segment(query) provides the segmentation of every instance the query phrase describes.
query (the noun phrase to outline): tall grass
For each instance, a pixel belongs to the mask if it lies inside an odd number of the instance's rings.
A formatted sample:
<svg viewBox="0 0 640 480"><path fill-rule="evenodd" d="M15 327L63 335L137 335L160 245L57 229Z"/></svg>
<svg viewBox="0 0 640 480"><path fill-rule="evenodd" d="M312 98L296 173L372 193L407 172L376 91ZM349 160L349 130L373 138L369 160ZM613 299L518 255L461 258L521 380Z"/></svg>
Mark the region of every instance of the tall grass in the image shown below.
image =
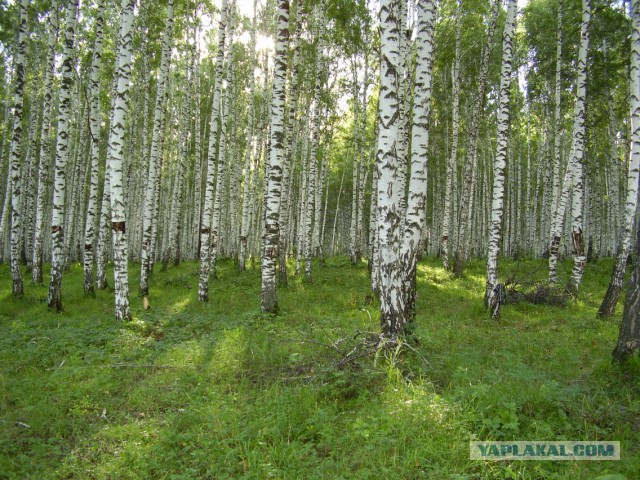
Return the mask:
<svg viewBox="0 0 640 480"><path fill-rule="evenodd" d="M76 265L64 276L64 314L47 312L45 286L26 286L24 298L12 299L9 268L0 264L0 478L150 479L250 478L309 479L371 478L444 479L582 479L602 478L634 480L640 478L640 363L634 362L623 370L609 362L620 321L598 321L594 315L607 285L610 261L588 265L581 294L565 308L523 303L503 307L500 322L490 320L483 310L484 263L472 262L464 279L453 280L433 258L419 264L417 319L412 348L340 364L347 352L378 327L377 303L371 301L366 265L351 266L346 258L335 258L315 267L313 286L294 278L278 292L281 314L277 318L259 314L259 271L236 272L232 262L218 262L218 278L211 282L211 302L197 303L197 265L188 263L153 274L150 292L153 309L144 313L140 300L133 298L133 322L117 324L113 319L112 291L98 291L95 299L82 295L82 268ZM616 440L622 443L622 458L619 462L469 461L468 441L473 440ZM544 277L544 261L502 262L502 271L525 282Z"/></svg>

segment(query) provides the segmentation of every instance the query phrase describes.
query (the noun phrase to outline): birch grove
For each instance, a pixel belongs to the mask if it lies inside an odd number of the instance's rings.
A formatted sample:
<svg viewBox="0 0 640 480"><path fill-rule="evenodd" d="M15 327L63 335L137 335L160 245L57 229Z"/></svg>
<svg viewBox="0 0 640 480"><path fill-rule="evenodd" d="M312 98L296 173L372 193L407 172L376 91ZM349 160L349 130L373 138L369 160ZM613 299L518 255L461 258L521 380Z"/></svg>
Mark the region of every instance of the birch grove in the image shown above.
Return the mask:
<svg viewBox="0 0 640 480"><path fill-rule="evenodd" d="M193 298L207 303L217 282L216 265L233 262L237 276L260 275L260 298L247 299L269 315L281 312L276 288L315 288L316 272L341 259L370 277L372 301L380 303L380 331L391 340L410 332L413 319L424 314L430 298L421 298L421 256L439 257L444 272L468 282L464 265L486 264L485 303L496 317L510 279L497 269L502 257L548 260L547 289L581 299L580 283L591 275L590 262L612 261L611 278L598 315L615 317L618 300L623 294L626 263L634 250L639 161L637 32L631 28L631 56L626 41L638 5L600 4L593 8L588 0L532 0L526 6L495 1L428 0L367 2L363 0L284 0L161 2L34 3L22 0L6 7L14 32L1 38L0 141L0 261L6 262L15 297L45 282L50 310L63 311L62 278L81 264L85 301L111 296L117 320L133 319L150 307L154 265L161 261L163 270L194 267ZM139 283L140 298L130 298L129 277ZM21 284L27 274L35 285Z"/></svg>

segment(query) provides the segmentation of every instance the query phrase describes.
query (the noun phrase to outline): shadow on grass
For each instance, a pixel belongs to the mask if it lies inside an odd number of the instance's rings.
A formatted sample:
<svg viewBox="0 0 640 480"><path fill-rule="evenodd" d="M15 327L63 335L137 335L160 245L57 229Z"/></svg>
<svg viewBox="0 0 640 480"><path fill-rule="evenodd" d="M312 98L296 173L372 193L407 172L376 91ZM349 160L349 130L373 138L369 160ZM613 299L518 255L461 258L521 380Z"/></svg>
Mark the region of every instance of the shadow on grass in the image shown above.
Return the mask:
<svg viewBox="0 0 640 480"><path fill-rule="evenodd" d="M65 277L66 313L54 316L33 299L46 294L44 287L28 287L25 299L9 299L0 306L1 411L0 416L0 472L8 478L364 478L466 478L591 478L599 474L621 472L630 479L640 477L638 455L640 416L638 380L610 365L608 359L616 334L616 325L596 320L592 298L599 296L602 280L585 276L585 286L576 303L564 309L530 305L505 306L500 323L490 320L482 308L484 262L470 262L465 278L456 281L440 268L439 260L427 259L420 264L418 284L417 352L408 351L397 357L369 359L351 368L336 369L340 355L326 345L345 345L357 330L374 331L378 328L377 306L370 304L367 265L351 266L345 258L328 259L325 268L314 264L314 283L307 286L292 275L289 287L278 290L281 314L275 318L259 314L259 271L236 272L232 262L218 262L218 278L211 281L211 300L207 305L197 302L197 265L188 263L153 275L151 289L152 311L143 313L139 299L132 297L134 321L120 325L113 320L111 292L98 292L95 300L82 295L81 271L76 268ZM607 462L533 462L486 464L468 461L468 442L471 438L536 440L553 439L622 440L623 460L614 466ZM10 286L7 266L0 266L0 296L6 297ZM607 275L611 265L602 264L591 275ZM503 271L517 267L513 262L504 262Z"/></svg>

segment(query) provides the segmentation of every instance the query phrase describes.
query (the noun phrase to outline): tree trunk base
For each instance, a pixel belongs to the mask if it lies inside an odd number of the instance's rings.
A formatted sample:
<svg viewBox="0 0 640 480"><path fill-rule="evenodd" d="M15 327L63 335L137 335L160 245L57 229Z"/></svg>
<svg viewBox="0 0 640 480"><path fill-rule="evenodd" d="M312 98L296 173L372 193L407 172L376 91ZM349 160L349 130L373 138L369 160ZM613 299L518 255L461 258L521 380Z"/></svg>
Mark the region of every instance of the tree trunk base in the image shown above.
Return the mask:
<svg viewBox="0 0 640 480"><path fill-rule="evenodd" d="M463 276L464 270L464 262L461 255L456 254L454 261L453 272L453 273L456 278L460 278Z"/></svg>
<svg viewBox="0 0 640 480"><path fill-rule="evenodd" d="M612 317L614 315L616 306L620 297L621 289L619 286L614 285L610 284L608 288L600 306L597 313L598 318L604 319Z"/></svg>

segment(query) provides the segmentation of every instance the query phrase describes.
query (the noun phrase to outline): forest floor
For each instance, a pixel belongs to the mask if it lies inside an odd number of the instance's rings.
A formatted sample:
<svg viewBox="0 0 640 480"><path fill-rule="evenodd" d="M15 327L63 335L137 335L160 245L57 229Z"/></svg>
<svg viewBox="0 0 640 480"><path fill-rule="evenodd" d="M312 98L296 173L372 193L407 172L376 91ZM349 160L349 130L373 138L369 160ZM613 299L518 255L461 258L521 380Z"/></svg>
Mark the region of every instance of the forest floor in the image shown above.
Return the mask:
<svg viewBox="0 0 640 480"><path fill-rule="evenodd" d="M577 479L640 480L640 360L622 368L611 364L622 307L612 321L596 320L595 313L607 286L611 260L588 264L581 293L565 307L521 303L504 306L499 322L489 319L483 308L484 261L472 261L463 280L453 279L435 258L419 263L417 317L412 348L345 361L345 355L378 328L378 305L371 300L366 263L352 267L344 257L314 265L314 283L308 286L292 275L288 286L278 290L281 315L274 317L259 314L260 276L257 269L238 274L231 261L218 264L218 278L211 281L210 303L197 302L197 264L185 263L162 272L157 264L150 288L152 310L143 312L141 299L132 295L132 322L114 322L112 291L98 291L95 298L83 296L82 266L75 264L63 279L64 314L46 311L47 287L26 285L24 298L12 298L9 266L0 264L0 478L145 479L348 479ZM621 461L470 461L469 440L484 440L604 440L621 442ZM545 278L546 261L501 261L501 272L525 282ZM132 294L137 288L139 265L130 265ZM571 265L567 260L560 269L566 280Z"/></svg>

